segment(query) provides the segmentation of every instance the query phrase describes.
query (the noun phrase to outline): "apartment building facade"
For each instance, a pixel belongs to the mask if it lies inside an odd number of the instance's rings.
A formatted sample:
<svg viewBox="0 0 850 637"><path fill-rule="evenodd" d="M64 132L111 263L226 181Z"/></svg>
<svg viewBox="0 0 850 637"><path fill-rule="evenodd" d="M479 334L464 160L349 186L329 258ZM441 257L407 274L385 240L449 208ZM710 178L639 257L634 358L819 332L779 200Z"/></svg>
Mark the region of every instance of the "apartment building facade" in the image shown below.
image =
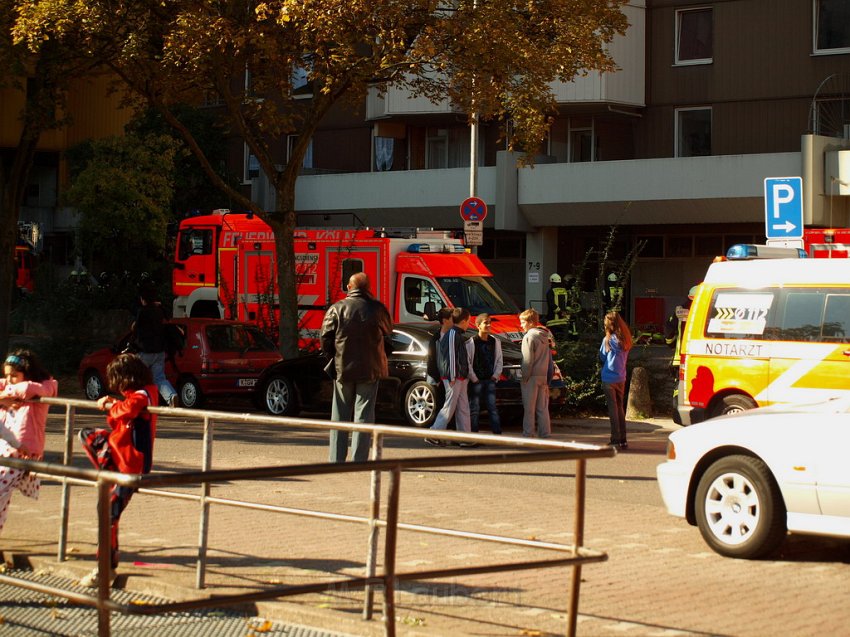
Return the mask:
<svg viewBox="0 0 850 637"><path fill-rule="evenodd" d="M804 182L804 213L807 226L850 226L850 2L846 0L631 0L624 8L631 27L609 47L620 69L615 73L591 73L570 83L552 85L559 105L552 130L533 167L517 167L517 157L506 150L495 123L482 122L477 148L477 195L489 205L480 255L519 304L543 309L549 273L572 273L615 226L612 260L622 259L637 243L643 247L627 288L628 312L633 321L666 313L703 274L710 260L735 242L764 242L764 178L801 175ZM313 137L296 192L296 205L315 224L363 223L372 226L414 226L462 229L458 206L470 193L470 132L467 116L448 102L434 104L392 88L384 94L373 93L358 109L342 104L333 110ZM73 91L71 127L44 135L22 218L39 222L60 251L75 223L73 212L62 207L58 192L66 176L61 152L81 139L119 133L130 116L96 79ZM240 140L235 139L231 159L233 172L242 172L244 188L270 209L275 204L259 168ZM0 154L14 148L18 95L0 92ZM310 87L306 83L294 93L309 109ZM590 263L583 284L590 288L597 264ZM286 161L294 138L281 143L281 161Z"/></svg>
<svg viewBox="0 0 850 637"><path fill-rule="evenodd" d="M768 177L803 176L805 224L812 226L850 226L848 157L840 151L850 147L850 4L845 0L726 0L711 2L657 0L633 0L624 8L631 26L609 49L621 70L611 74L592 73L569 84L553 86L559 105L558 116L534 167L517 168L516 157L505 151L495 127L483 123L478 146L478 194L489 206L484 243L479 253L520 303L542 309L549 273L571 273L616 225L613 259L622 259L639 241L643 246L627 290L632 321L654 319L669 310L703 274L709 262L734 242L765 242L763 182ZM470 194L470 134L466 116L445 103L435 105L392 90L369 98L363 118L336 122L315 136L310 164L298 184L295 203L300 211L326 214L351 212L371 226L428 226L460 229L459 203ZM591 263L583 284L591 285L596 265Z"/></svg>

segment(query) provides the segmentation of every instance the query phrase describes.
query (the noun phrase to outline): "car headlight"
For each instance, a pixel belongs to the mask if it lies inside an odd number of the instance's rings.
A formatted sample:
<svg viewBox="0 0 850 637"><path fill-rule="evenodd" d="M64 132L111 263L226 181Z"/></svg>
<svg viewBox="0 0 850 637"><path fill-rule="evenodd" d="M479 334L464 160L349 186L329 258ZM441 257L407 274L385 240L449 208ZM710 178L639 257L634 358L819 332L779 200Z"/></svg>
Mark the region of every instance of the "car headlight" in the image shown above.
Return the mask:
<svg viewBox="0 0 850 637"><path fill-rule="evenodd" d="M676 460L676 453L675 446L672 440L668 439L667 444L667 453L666 455L668 460Z"/></svg>

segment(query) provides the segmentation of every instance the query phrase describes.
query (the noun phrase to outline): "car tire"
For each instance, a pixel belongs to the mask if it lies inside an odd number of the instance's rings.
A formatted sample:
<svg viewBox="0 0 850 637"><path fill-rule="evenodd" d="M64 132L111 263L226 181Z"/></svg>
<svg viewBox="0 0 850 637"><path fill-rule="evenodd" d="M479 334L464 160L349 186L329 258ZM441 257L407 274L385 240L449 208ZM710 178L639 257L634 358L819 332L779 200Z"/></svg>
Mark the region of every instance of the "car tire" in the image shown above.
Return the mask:
<svg viewBox="0 0 850 637"><path fill-rule="evenodd" d="M438 401L436 388L425 381L417 381L409 386L404 393L401 408L402 414L406 422L412 426L422 428L430 427L435 420L438 412Z"/></svg>
<svg viewBox="0 0 850 637"><path fill-rule="evenodd" d="M785 505L779 488L766 464L760 459L743 455L731 455L714 462L701 477L696 491L695 514L697 525L706 543L716 552L727 557L753 559L766 556L774 552L783 542L787 533Z"/></svg>
<svg viewBox="0 0 850 637"><path fill-rule="evenodd" d="M284 376L274 376L265 383L262 389L262 403L264 410L273 415L282 416L297 416L300 410L295 386L292 380Z"/></svg>
<svg viewBox="0 0 850 637"><path fill-rule="evenodd" d="M83 389L85 396L88 400L96 400L107 393L104 381L100 376L98 372L94 370L89 370L84 374L83 381Z"/></svg>
<svg viewBox="0 0 850 637"><path fill-rule="evenodd" d="M204 401L203 393L197 381L193 378L187 378L180 382L178 388L180 406L187 409L198 409L203 405Z"/></svg>
<svg viewBox="0 0 850 637"><path fill-rule="evenodd" d="M749 397L741 394L730 394L720 398L711 410L710 418L741 412L758 407L757 403Z"/></svg>

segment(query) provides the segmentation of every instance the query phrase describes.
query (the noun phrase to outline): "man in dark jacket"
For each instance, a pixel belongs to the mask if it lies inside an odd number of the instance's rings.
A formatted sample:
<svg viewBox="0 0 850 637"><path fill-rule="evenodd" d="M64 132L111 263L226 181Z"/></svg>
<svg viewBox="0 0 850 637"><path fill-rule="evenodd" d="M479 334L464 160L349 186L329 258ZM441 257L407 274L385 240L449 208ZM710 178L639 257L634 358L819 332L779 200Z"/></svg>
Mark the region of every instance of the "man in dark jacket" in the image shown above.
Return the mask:
<svg viewBox="0 0 850 637"><path fill-rule="evenodd" d="M362 271L349 277L347 297L332 305L325 314L320 338L323 354L332 360L332 368L335 374L332 414L332 421L363 423L373 423L375 419L375 407L379 379L388 375L385 341L392 333L392 322L388 309L371 295L368 276ZM349 436L347 431L330 430L330 462L345 462L348 451ZM352 461L367 461L370 445L370 435L354 431L352 438Z"/></svg>
<svg viewBox="0 0 850 637"><path fill-rule="evenodd" d="M152 285L141 285L140 294L141 307L132 328L134 343L138 350L138 355L147 366L151 369L154 381L167 406L176 407L178 398L177 392L168 380L164 369L167 349L165 320L166 316L161 304L157 298L156 292Z"/></svg>

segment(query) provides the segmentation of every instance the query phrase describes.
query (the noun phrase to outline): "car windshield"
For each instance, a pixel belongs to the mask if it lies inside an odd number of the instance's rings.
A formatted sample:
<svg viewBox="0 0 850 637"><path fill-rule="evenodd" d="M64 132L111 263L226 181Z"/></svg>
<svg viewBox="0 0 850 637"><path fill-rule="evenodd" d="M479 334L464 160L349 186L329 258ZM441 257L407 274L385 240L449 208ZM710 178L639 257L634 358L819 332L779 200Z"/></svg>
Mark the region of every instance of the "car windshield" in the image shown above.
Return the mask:
<svg viewBox="0 0 850 637"><path fill-rule="evenodd" d="M498 284L492 277L441 277L437 280L454 306L468 309L473 316L481 313L496 314L519 314L519 309L510 297Z"/></svg>
<svg viewBox="0 0 850 637"><path fill-rule="evenodd" d="M209 325L206 330L208 342L212 351L246 351L250 350L273 351L277 348L260 330L252 326L238 325Z"/></svg>

